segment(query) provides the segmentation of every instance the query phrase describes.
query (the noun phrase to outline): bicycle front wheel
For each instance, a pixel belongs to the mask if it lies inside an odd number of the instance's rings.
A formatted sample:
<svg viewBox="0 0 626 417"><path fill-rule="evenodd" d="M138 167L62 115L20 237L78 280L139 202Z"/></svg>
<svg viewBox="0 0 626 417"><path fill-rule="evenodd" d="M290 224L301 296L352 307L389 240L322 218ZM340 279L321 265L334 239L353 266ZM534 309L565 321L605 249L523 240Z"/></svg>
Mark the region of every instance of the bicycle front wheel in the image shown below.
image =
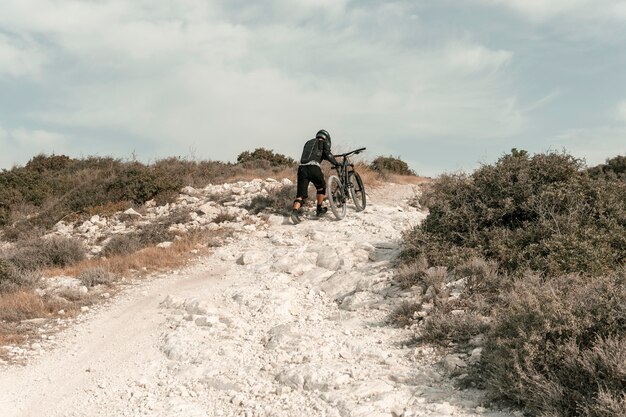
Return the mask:
<svg viewBox="0 0 626 417"><path fill-rule="evenodd" d="M330 207L333 213L338 220L340 220L345 216L346 212L346 203L342 184L338 177L334 175L328 177L327 184L327 195Z"/></svg>
<svg viewBox="0 0 626 417"><path fill-rule="evenodd" d="M366 195L363 182L360 176L357 172L351 172L349 175L350 188L350 192L351 196L356 208L357 212L365 209L366 205Z"/></svg>

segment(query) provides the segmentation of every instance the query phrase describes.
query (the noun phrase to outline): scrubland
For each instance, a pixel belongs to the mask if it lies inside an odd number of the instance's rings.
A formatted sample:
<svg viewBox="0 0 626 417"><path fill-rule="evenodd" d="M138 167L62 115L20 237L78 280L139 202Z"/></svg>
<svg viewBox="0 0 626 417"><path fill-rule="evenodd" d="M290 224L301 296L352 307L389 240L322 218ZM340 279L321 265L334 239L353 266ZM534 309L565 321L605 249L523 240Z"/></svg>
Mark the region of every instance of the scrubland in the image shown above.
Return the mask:
<svg viewBox="0 0 626 417"><path fill-rule="evenodd" d="M412 316L421 306L402 306L398 316L401 321L420 321L415 339L422 342L436 343L454 349L462 349L472 337L484 338L481 360L466 374L465 383L488 388L496 399L522 406L532 415L559 417L581 416L590 417L626 416L626 157L618 156L597 167L587 168L584 163L565 153L552 152L533 155L514 149L493 164L483 166L470 174L460 173L443 175L428 185L419 202L429 208L429 215L422 224L406 232L403 237L404 249L396 278L406 287L419 286L434 297L434 307L428 317ZM451 283L460 283L463 290L450 298Z"/></svg>

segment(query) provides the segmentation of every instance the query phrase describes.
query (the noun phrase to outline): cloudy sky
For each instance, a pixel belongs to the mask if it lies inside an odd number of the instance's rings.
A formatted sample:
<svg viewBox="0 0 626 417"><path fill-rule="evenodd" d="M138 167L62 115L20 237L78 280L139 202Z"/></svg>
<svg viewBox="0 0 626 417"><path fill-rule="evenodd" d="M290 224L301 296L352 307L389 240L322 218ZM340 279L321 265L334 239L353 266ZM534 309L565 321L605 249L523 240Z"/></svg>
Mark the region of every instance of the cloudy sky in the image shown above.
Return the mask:
<svg viewBox="0 0 626 417"><path fill-rule="evenodd" d="M241 151L263 147L298 158L303 143L322 127L331 132L335 153L366 145L370 159L380 155L399 156L419 173L432 176L445 171L472 170L482 163L490 163L514 147L536 152L564 149L593 165L626 151L626 3L622 0L73 0L1 0L0 5L0 169L24 164L37 153L130 158L134 156L147 163L167 156L233 161Z"/></svg>

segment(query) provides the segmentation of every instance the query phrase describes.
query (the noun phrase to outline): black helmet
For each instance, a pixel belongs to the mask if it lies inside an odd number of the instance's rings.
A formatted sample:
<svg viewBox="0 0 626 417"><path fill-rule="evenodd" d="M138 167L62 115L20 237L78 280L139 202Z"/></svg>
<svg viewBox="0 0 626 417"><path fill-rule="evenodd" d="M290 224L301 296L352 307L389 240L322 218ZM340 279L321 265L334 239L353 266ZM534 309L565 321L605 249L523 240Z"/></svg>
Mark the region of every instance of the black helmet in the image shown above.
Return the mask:
<svg viewBox="0 0 626 417"><path fill-rule="evenodd" d="M316 137L329 142L329 145L331 141L331 137L330 135L327 131L322 129L317 132Z"/></svg>

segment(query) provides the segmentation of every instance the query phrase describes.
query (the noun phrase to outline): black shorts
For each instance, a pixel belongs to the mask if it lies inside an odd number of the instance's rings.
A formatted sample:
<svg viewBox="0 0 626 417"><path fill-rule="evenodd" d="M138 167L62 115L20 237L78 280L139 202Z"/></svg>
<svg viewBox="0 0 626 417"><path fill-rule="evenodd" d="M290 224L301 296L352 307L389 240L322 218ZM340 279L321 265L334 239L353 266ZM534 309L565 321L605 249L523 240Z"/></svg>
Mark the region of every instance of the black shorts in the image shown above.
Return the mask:
<svg viewBox="0 0 626 417"><path fill-rule="evenodd" d="M317 195L325 195L325 180L321 168L316 165L303 165L298 167L297 178L297 194L296 198L301 198L306 199L308 196L308 187L310 182L313 182L317 191Z"/></svg>

